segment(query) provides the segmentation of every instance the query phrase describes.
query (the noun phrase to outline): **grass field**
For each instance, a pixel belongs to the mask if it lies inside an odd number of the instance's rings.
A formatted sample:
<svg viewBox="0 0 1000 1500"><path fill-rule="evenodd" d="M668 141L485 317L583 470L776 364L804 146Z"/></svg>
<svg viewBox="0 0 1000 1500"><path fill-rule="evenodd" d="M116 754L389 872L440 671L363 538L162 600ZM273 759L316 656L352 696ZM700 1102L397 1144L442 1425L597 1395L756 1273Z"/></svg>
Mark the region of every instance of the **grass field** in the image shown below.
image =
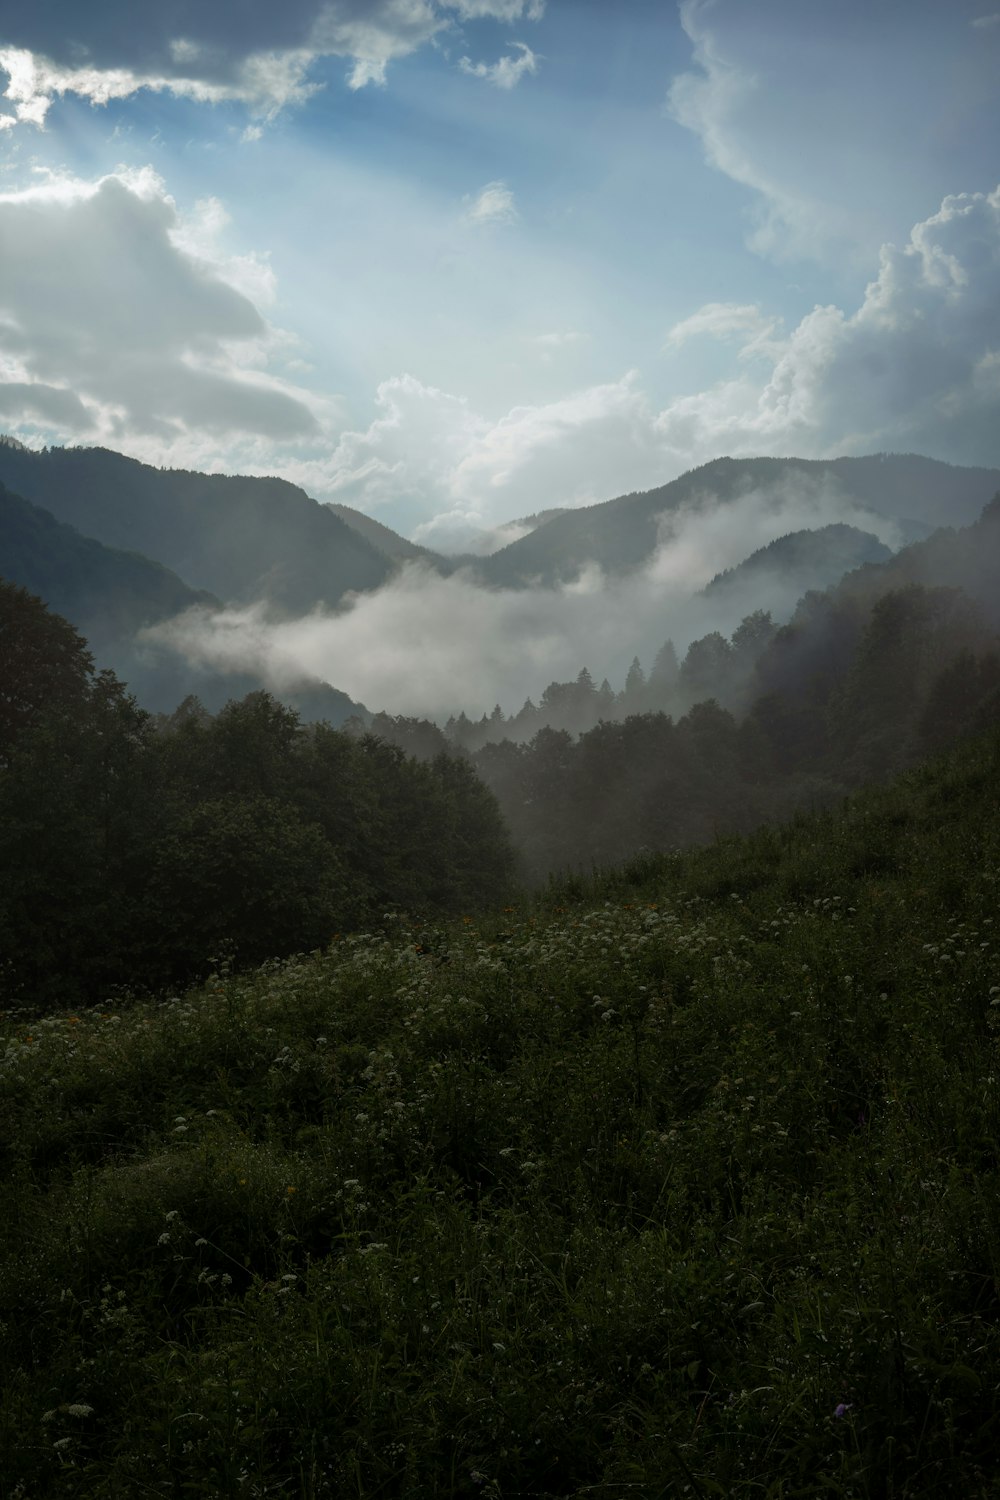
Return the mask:
<svg viewBox="0 0 1000 1500"><path fill-rule="evenodd" d="M833 811L686 855L654 857L484 919L431 928L394 918L381 932L337 937L326 951L239 976L222 966L206 986L153 1005L117 997L86 1013L0 1019L0 1497L20 1497L556 1497L980 1497L1000 1495L1000 1091L1000 737L993 735Z"/></svg>

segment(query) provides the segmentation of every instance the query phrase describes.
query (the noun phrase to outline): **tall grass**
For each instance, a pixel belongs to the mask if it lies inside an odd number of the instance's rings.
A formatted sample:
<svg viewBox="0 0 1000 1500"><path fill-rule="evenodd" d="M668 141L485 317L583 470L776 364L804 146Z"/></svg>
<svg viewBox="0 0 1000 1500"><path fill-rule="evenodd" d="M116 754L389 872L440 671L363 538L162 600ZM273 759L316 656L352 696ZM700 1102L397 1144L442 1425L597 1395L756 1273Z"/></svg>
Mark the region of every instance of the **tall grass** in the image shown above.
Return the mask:
<svg viewBox="0 0 1000 1500"><path fill-rule="evenodd" d="M997 1050L1000 1027L1000 737L991 737L834 811L688 855L646 859L478 922L351 936L320 952L242 976L221 969L207 986L159 1004L117 1002L72 1016L7 1015L1 1026L0 1497L380 1496L887 1497L999 1495L1000 1271Z"/></svg>

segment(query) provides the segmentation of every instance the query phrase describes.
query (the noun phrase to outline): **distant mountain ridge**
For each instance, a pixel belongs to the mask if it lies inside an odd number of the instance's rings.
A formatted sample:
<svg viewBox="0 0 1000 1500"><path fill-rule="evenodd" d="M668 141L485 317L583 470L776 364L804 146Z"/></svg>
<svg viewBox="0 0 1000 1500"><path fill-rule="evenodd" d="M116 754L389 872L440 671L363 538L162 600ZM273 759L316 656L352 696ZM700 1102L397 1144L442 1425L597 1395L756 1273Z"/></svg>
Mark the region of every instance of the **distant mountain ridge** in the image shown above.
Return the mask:
<svg viewBox="0 0 1000 1500"><path fill-rule="evenodd" d="M180 470L161 470L103 448L55 448L38 451L0 443L0 482L62 521L112 548L141 553L164 564L196 589L208 590L227 603L248 603L263 599L289 614L303 614L318 606L335 608L348 593L375 589L394 572L393 560L335 513L296 486L278 478L210 475Z"/></svg>
<svg viewBox="0 0 1000 1500"><path fill-rule="evenodd" d="M715 576L701 592L704 597L720 597L738 591L745 596L747 590L773 581L793 585L800 595L813 589L822 589L839 580L845 573L865 564L885 562L894 554L873 534L842 523L834 523L820 528L789 533L758 549L738 565Z"/></svg>
<svg viewBox="0 0 1000 1500"><path fill-rule="evenodd" d="M193 693L211 710L264 685L255 674L195 667L174 652L144 640L143 631L193 608L218 609L221 602L210 592L192 589L164 565L140 554L107 547L0 484L0 577L25 589L75 625L87 641L99 666L112 668L147 708L168 712ZM307 720L325 719L337 726L352 717L367 720L367 709L320 679L304 678L279 694Z"/></svg>
<svg viewBox="0 0 1000 1500"><path fill-rule="evenodd" d="M432 550L411 541L376 519L352 507L336 502L325 502L326 508L333 512L356 532L393 561L425 560L436 566L447 566L447 560Z"/></svg>
<svg viewBox="0 0 1000 1500"><path fill-rule="evenodd" d="M209 592L191 589L175 572L141 554L110 548L56 518L46 510L27 501L0 484L0 575L44 599L51 608L76 624L96 652L144 628L195 606L219 607L219 600Z"/></svg>
<svg viewBox="0 0 1000 1500"><path fill-rule="evenodd" d="M846 502L900 525L903 542L915 540L939 526L969 524L1000 486L1000 470L958 467L918 455L887 455L814 461L792 458L716 459L654 490L628 494L594 505L568 510L479 563L475 573L483 582L494 586L523 587L535 583L550 585L573 578L586 566L596 564L609 574L623 574L642 566L656 553L663 518L689 507L698 510L706 500L730 506L754 491L811 490L824 482L835 484Z"/></svg>
<svg viewBox="0 0 1000 1500"><path fill-rule="evenodd" d="M191 608L266 602L271 618L338 609L353 595L388 583L405 562L423 560L440 574L457 569L487 587L523 588L570 579L589 565L619 577L649 562L675 517L762 500L766 516L831 511L823 486L832 486L847 515L873 517L872 532L842 523L802 528L768 544L708 584L703 596L733 610L775 609L786 616L794 600L866 565L885 563L891 552L874 534L879 518L897 525L903 542L975 520L1000 487L1000 470L961 468L908 454L816 461L791 458L718 459L652 491L625 495L583 509L541 511L524 521L538 523L530 533L489 557L442 558L347 506L321 504L287 481L160 470L104 449L31 450L0 438L0 486L8 485L0 511L0 572L38 594L87 634L100 660L116 668L149 707L172 709L187 693L198 692L210 707L262 685L257 674L194 666L167 645L144 636L143 629ZM367 710L314 678L281 693L307 716L342 722L354 712L367 720ZM941 549L922 554L919 545L899 567L913 578ZM956 545L955 581L978 565ZM768 591L774 580L782 587L777 605Z"/></svg>

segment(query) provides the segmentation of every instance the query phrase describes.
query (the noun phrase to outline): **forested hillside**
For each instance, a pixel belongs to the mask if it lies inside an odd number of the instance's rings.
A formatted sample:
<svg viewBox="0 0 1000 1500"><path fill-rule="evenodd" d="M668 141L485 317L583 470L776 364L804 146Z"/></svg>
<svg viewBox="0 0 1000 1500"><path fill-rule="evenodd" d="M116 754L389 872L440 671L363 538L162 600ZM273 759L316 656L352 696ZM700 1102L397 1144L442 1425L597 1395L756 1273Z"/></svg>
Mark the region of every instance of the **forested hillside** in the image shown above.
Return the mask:
<svg viewBox="0 0 1000 1500"><path fill-rule="evenodd" d="M498 709L478 722L459 715L442 730L419 720L377 715L372 726L379 735L424 758L451 746L466 750L480 775L496 794L522 858L522 872L533 881L560 870L616 864L639 850L679 847L786 817L798 807L823 805L872 779L892 773L1000 716L1000 496L970 528L942 530L881 563L856 568L831 589L806 593L788 624L779 628L761 610L746 618L729 639L716 631L692 642L680 662L668 640L646 674L636 659L619 693L582 670L575 681L549 684L540 700L508 718Z"/></svg>
<svg viewBox="0 0 1000 1500"><path fill-rule="evenodd" d="M97 673L80 634L25 591L0 582L0 934L2 1003L38 1006L86 1002L115 989L161 989L204 973L209 961L248 964L327 944L335 931L357 928L399 908L428 914L477 909L507 893L512 873L512 851L496 805L465 760L443 755L423 765L375 737L351 738L321 724L305 730L294 712L260 691L230 704L214 719L191 699L169 718L151 719L110 671Z"/></svg>
<svg viewBox="0 0 1000 1500"><path fill-rule="evenodd" d="M84 635L95 659L127 681L146 709L171 712L185 698L196 694L209 708L220 709L229 700L262 688L261 678L253 673L189 661L170 647L149 637L147 629L194 608L219 608L220 601L210 594L190 589L174 572L140 554L107 547L0 485L0 577L36 596L69 621ZM311 721L323 720L338 726L351 716L365 719L366 709L329 684L303 673L301 677L284 681L281 700Z"/></svg>
<svg viewBox="0 0 1000 1500"><path fill-rule="evenodd" d="M104 994L98 1007L40 1017L26 1003L1 1021L0 1486L10 1496L179 1494L325 1497L584 1496L811 1496L983 1500L996 1495L1000 1100L996 1064L1000 994L1000 741L995 733L837 810L684 856L640 860L594 885L578 883L472 923L412 924L337 939L325 952L240 977L222 966L206 986L155 1005Z"/></svg>
<svg viewBox="0 0 1000 1500"><path fill-rule="evenodd" d="M392 560L338 516L285 480L158 469L102 448L53 448L35 452L17 444L0 443L0 480L12 490L109 547L142 553L173 569L188 585L211 592L226 602L267 600L283 610L307 612L318 604L334 607L347 592L375 588L393 572Z"/></svg>
<svg viewBox="0 0 1000 1500"><path fill-rule="evenodd" d="M495 585L518 586L570 578L592 562L611 574L627 572L650 560L661 540L661 528L687 511L719 505L736 507L750 495L767 496L773 501L814 497L824 490L841 502L897 522L907 542L943 525L961 525L971 523L1000 485L1000 470L956 467L913 455L885 454L825 461L772 458L743 459L721 458L691 470L663 487L568 511L480 563L481 577Z"/></svg>
<svg viewBox="0 0 1000 1500"><path fill-rule="evenodd" d="M758 589L766 596L773 585L783 586L792 581L799 594L833 585L847 572L866 564L888 561L892 551L872 534L844 524L832 524L819 528L788 533L754 552L739 564L716 575L702 591L703 596L722 600L729 596L745 599L749 590Z"/></svg>

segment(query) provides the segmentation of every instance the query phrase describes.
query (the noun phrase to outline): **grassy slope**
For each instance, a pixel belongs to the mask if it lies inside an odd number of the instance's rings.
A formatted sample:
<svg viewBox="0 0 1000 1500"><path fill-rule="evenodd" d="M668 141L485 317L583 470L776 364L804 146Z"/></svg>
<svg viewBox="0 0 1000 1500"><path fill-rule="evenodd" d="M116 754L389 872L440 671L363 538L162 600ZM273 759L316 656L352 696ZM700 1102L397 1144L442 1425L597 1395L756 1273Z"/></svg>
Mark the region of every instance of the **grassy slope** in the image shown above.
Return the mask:
<svg viewBox="0 0 1000 1500"><path fill-rule="evenodd" d="M342 940L328 952L245 977L226 976L165 1006L118 1007L43 1021L7 1017L2 1100L4 1262L0 1271L0 1496L93 1496L962 1496L996 1495L1000 1351L997 1039L1000 1034L1000 735L830 813L687 855L642 864L484 923Z"/></svg>

